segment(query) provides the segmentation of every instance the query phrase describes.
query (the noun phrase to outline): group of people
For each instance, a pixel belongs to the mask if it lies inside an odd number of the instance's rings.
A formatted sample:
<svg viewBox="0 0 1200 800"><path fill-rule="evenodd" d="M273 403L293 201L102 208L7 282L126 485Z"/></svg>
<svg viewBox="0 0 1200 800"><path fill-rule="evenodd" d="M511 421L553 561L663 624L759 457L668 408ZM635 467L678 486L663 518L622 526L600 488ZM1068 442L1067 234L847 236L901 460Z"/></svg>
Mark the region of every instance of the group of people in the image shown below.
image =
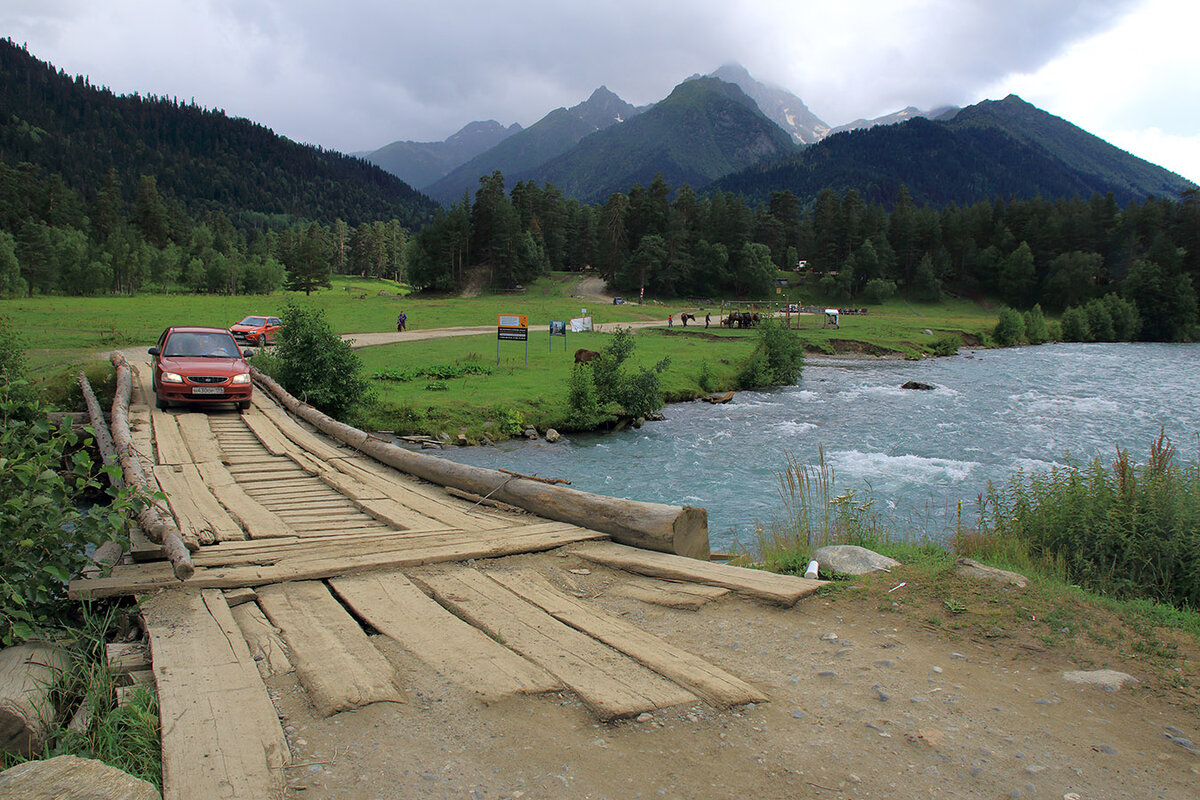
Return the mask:
<svg viewBox="0 0 1200 800"><path fill-rule="evenodd" d="M397 318L397 332L403 332L406 330L407 320L407 316L405 312L401 311Z"/></svg>

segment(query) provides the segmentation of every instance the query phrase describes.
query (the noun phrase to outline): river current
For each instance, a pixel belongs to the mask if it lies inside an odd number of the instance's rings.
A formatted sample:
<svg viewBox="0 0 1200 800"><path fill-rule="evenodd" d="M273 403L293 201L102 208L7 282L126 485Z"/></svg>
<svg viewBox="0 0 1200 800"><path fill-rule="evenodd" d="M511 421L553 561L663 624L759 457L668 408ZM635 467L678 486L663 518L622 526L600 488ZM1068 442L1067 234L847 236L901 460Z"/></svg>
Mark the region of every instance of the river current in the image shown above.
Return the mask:
<svg viewBox="0 0 1200 800"><path fill-rule="evenodd" d="M974 519L978 498L990 481L1005 485L1017 470L1040 472L1071 459L1111 461L1117 446L1128 449L1136 462L1144 463L1151 441L1164 429L1182 459L1200 458L1200 345L1141 344L1059 345L964 352L958 356L917 362L831 359L810 360L798 385L759 392L738 392L731 404L683 403L664 408L665 420L615 434L576 435L558 443L513 441L496 446L445 450L442 455L460 462L571 481L572 488L625 498L707 508L712 549L725 551L736 541L753 544L755 524L767 524L783 515L779 476L790 457L814 465L822 451L834 474L834 493L853 488L858 499L874 498L874 507L898 533L942 538L953 530L960 499L965 522ZM901 389L907 380L931 384L933 391Z"/></svg>

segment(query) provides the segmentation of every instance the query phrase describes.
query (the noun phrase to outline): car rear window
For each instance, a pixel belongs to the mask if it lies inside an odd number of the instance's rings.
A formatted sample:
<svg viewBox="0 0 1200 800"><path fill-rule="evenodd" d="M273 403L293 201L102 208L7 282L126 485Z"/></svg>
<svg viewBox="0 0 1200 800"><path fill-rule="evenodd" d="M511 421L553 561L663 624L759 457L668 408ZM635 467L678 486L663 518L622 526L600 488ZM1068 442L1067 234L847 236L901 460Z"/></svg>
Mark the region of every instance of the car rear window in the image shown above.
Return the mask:
<svg viewBox="0 0 1200 800"><path fill-rule="evenodd" d="M163 355L167 357L191 356L196 357L215 357L238 358L241 354L231 335L221 333L191 332L176 332L168 338L163 349Z"/></svg>

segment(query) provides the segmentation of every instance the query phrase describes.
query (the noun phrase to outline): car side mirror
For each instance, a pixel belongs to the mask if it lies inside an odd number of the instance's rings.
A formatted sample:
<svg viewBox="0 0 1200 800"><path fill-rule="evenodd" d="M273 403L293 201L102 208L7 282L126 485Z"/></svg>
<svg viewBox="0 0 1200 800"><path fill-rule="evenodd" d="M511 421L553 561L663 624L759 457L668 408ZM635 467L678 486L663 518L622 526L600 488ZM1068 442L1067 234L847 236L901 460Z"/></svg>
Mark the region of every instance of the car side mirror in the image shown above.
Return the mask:
<svg viewBox="0 0 1200 800"><path fill-rule="evenodd" d="M254 354L254 349L247 348L241 351L243 359L247 359L252 358Z"/></svg>
<svg viewBox="0 0 1200 800"><path fill-rule="evenodd" d="M156 357L160 355L161 351L159 347L155 346L151 347L147 351L149 355Z"/></svg>

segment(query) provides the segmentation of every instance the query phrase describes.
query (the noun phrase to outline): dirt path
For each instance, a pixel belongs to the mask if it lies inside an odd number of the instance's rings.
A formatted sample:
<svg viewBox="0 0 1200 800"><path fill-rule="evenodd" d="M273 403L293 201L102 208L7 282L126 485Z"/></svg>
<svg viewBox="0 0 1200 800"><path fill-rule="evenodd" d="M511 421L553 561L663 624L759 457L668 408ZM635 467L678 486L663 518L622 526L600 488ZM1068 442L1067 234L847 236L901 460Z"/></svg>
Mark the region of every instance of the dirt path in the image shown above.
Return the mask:
<svg viewBox="0 0 1200 800"><path fill-rule="evenodd" d="M538 569L562 588L754 684L772 701L725 711L697 703L663 710L631 720L602 724L570 693L510 698L490 706L443 678L395 644L377 642L406 679L407 703L382 703L323 719L314 717L292 676L273 679L271 687L293 748L289 798L562 798L1066 798L1193 798L1200 778L1200 756L1168 737L1200 738L1195 691L1163 688L1146 664L1118 658L1081 636L1065 649L1041 647L1025 630L1003 640L937 631L927 613L905 603L906 586L889 594L885 587L902 582L904 575L885 576L873 589L805 599L786 611L728 596L691 612L630 601L619 590L628 577L557 553L515 557L476 566L494 569L516 565ZM1062 670L1100 666L1124 669L1143 679L1142 686L1113 692L1067 683ZM1195 679L1195 642L1184 666ZM1020 606L1019 594L1005 602Z"/></svg>

